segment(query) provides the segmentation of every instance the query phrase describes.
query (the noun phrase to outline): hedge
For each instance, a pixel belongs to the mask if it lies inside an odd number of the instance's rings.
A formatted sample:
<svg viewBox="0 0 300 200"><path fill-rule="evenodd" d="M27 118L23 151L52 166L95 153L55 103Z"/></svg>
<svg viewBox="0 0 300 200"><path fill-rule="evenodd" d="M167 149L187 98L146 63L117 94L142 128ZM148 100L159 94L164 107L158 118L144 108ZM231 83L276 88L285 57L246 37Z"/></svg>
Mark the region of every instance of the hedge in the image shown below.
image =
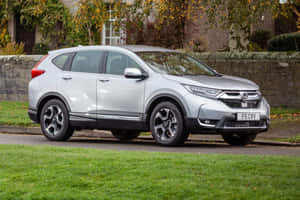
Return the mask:
<svg viewBox="0 0 300 200"><path fill-rule="evenodd" d="M268 50L271 51L300 51L300 32L294 32L296 33L292 33L282 34L274 37L268 41Z"/></svg>

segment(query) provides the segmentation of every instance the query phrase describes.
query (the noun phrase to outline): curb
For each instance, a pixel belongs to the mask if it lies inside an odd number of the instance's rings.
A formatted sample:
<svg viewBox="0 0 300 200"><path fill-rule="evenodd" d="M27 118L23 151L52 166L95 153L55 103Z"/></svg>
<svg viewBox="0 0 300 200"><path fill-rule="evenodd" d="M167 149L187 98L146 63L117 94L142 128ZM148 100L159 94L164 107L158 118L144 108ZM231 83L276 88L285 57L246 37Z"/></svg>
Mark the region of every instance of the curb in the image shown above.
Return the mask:
<svg viewBox="0 0 300 200"><path fill-rule="evenodd" d="M40 127L23 127L7 126L0 126L0 133L5 133L18 134L27 135L25 134L32 135L41 135L41 131Z"/></svg>
<svg viewBox="0 0 300 200"><path fill-rule="evenodd" d="M254 144L265 145L280 146L298 147L300 147L300 143L295 143L283 142L277 141L261 140L256 140L252 143Z"/></svg>
<svg viewBox="0 0 300 200"><path fill-rule="evenodd" d="M252 144L264 145L277 146L285 146L296 147L300 147L300 143L295 143L283 142L277 141L263 140L259 139L254 141L253 140ZM188 139L187 141L205 142L223 143L226 143L222 140L206 139L198 139L192 138L194 139ZM152 140L152 137L150 136L141 136L138 138L142 139L147 140Z"/></svg>
<svg viewBox="0 0 300 200"><path fill-rule="evenodd" d="M0 133L10 134L31 135L42 135L40 127L25 127L5 126L0 126ZM109 134L111 132L107 131L102 131L94 130L96 131L90 130L85 130L83 131L77 132L75 137L82 137L103 138L112 138L114 137ZM263 145L278 146L279 146L300 147L300 143L294 143L275 141L274 141L258 139L253 142L253 144ZM193 138L191 139L193 140L189 139L186 141L204 142L225 143L223 140L209 139ZM153 140L152 136L140 136L139 139L148 140Z"/></svg>

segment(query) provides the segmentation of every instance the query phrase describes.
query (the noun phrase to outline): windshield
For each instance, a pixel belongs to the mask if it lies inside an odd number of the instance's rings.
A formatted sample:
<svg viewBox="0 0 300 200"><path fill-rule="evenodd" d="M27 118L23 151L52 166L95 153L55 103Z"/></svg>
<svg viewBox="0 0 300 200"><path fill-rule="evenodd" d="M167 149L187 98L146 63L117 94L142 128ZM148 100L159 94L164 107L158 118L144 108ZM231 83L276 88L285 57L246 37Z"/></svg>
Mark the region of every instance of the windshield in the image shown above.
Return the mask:
<svg viewBox="0 0 300 200"><path fill-rule="evenodd" d="M212 70L208 67L192 57L182 53L170 52L138 52L137 54L155 71L161 73L180 76L185 75L199 75L216 76L217 74Z"/></svg>

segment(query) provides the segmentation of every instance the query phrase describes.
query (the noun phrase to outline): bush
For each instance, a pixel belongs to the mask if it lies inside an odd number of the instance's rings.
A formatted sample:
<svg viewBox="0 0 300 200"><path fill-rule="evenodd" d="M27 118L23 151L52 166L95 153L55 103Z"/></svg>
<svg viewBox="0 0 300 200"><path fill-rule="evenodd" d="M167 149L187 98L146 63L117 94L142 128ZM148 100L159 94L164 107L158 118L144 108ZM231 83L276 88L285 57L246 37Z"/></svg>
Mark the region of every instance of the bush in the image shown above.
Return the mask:
<svg viewBox="0 0 300 200"><path fill-rule="evenodd" d="M190 43L191 50L195 52L205 52L207 49L207 45L205 40L201 37L200 37L197 39L191 40Z"/></svg>
<svg viewBox="0 0 300 200"><path fill-rule="evenodd" d="M49 48L47 44L41 43L36 43L33 48L32 50L32 54L36 54L43 55L48 53Z"/></svg>
<svg viewBox="0 0 300 200"><path fill-rule="evenodd" d="M261 52L266 50L264 49L262 49L261 46L254 42L250 42L248 46L248 50L251 52Z"/></svg>
<svg viewBox="0 0 300 200"><path fill-rule="evenodd" d="M24 51L24 43L20 42L22 43L19 44L15 42L9 42L5 47L0 49L0 55L20 55L25 54Z"/></svg>
<svg viewBox="0 0 300 200"><path fill-rule="evenodd" d="M271 51L300 51L300 32L296 32L294 33L282 34L274 37L268 41L268 50Z"/></svg>
<svg viewBox="0 0 300 200"><path fill-rule="evenodd" d="M270 38L271 40L271 32L266 30L256 30L258 31L254 31L250 36L250 38L249 38L251 42L257 44L262 49L266 49L267 47L267 43Z"/></svg>

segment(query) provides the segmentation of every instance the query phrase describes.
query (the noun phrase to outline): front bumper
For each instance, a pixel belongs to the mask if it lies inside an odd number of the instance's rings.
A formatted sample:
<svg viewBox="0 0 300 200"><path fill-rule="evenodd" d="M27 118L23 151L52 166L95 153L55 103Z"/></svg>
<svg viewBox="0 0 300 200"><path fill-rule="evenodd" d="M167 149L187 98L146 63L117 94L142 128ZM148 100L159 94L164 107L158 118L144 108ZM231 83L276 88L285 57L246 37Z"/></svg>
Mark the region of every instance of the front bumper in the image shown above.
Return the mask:
<svg viewBox="0 0 300 200"><path fill-rule="evenodd" d="M269 105L266 100L262 98L259 104L256 108L234 108L230 107L221 101L219 100L209 100L201 101L190 98L190 110L192 110L191 115L185 118L185 125L189 132L193 134L214 134L237 133L258 133L263 132L268 130L270 122L270 109ZM251 113L259 113L260 118L259 121L237 121L237 113L244 113L242 112Z"/></svg>
<svg viewBox="0 0 300 200"><path fill-rule="evenodd" d="M202 120L195 118L186 118L185 120L185 124L188 131L192 134L215 134L236 133L259 133L267 131L269 127L270 122L268 118L263 118L262 117L260 121L245 121L247 122L236 121L236 116L237 115L233 114L229 116L225 116L220 120L210 120L211 122L213 121L214 125L208 126L208 125L201 122Z"/></svg>
<svg viewBox="0 0 300 200"><path fill-rule="evenodd" d="M28 114L30 118L33 122L39 123L38 114L36 110L32 109L29 108L28 110Z"/></svg>

